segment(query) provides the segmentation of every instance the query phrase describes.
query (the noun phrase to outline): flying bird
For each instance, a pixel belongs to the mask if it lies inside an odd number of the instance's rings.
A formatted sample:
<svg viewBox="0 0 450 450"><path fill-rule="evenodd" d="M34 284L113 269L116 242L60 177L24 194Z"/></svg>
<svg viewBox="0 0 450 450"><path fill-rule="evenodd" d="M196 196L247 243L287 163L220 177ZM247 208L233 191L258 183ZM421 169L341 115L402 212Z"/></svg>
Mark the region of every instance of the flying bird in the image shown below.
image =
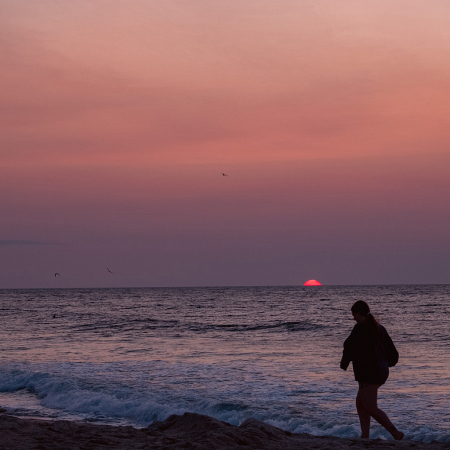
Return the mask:
<svg viewBox="0 0 450 450"><path fill-rule="evenodd" d="M228 175L224 173L222 173L223 176L227 176L228 178Z"/></svg>
<svg viewBox="0 0 450 450"><path fill-rule="evenodd" d="M107 267L108 272L112 274L114 273Z"/></svg>
<svg viewBox="0 0 450 450"><path fill-rule="evenodd" d="M55 273L54 276L56 277L57 276L61 276L59 273Z"/></svg>

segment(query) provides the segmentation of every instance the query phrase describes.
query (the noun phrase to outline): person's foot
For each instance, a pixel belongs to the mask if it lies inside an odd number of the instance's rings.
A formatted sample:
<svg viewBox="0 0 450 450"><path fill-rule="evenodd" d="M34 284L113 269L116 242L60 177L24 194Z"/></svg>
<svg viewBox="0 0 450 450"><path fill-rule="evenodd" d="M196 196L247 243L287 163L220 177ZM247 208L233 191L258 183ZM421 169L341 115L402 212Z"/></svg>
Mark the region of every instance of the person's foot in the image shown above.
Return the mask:
<svg viewBox="0 0 450 450"><path fill-rule="evenodd" d="M394 436L394 439L399 441L403 439L404 437L404 433L399 431L397 431Z"/></svg>

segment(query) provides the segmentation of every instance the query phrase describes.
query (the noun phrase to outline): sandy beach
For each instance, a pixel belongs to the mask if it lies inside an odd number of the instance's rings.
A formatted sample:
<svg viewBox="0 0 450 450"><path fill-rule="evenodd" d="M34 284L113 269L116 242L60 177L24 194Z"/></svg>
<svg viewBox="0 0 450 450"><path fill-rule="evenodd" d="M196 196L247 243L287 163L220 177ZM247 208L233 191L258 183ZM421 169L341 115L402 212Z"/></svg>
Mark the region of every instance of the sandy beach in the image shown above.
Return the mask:
<svg viewBox="0 0 450 450"><path fill-rule="evenodd" d="M0 413L0 449L16 450L33 449L39 450L74 449L153 449L157 450L194 449L204 450L235 449L283 450L306 449L373 449L390 448L423 450L442 449L450 449L450 443L421 443L406 440L401 442L387 441L376 439L362 440L357 438L345 439L329 436L319 437L306 434L293 434L254 419L248 419L239 426L234 426L207 416L189 413L179 416L174 415L162 422L157 422L145 428L137 429L130 426L122 427L67 421L53 421L17 418Z"/></svg>

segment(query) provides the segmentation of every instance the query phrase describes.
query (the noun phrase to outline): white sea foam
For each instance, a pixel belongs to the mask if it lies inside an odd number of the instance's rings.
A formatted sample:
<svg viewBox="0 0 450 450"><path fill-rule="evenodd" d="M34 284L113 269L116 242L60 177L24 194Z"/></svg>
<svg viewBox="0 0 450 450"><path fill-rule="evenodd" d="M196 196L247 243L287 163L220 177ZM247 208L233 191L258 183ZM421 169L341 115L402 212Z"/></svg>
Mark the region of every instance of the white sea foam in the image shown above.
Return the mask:
<svg viewBox="0 0 450 450"><path fill-rule="evenodd" d="M0 401L5 400L4 394L16 396L3 403L10 413L18 415L96 421L115 424L129 424L140 427L145 426L155 421L163 421L172 414L182 414L187 411L208 415L235 425L238 425L248 418L253 417L283 429L296 433L307 433L315 435L330 435L342 437L353 437L359 435L359 426L355 419L350 420L327 413L318 416L313 414L300 418L292 418L289 413L278 408L260 409L242 403L220 402L217 398L195 397L189 390L179 392L177 396L173 391L167 398L168 391L161 392L149 390L143 393L142 386L131 386L120 383L112 383L109 375L108 384L94 384L94 372L98 372L98 367L83 364L77 371L88 376L83 380L79 378L68 379L45 372L31 372L23 370L0 370ZM404 429L408 438L429 443L431 440L450 441L450 435L443 430L430 427L415 427L411 429ZM374 427L371 437L389 439L388 434L381 427ZM60 367L55 372L62 371Z"/></svg>

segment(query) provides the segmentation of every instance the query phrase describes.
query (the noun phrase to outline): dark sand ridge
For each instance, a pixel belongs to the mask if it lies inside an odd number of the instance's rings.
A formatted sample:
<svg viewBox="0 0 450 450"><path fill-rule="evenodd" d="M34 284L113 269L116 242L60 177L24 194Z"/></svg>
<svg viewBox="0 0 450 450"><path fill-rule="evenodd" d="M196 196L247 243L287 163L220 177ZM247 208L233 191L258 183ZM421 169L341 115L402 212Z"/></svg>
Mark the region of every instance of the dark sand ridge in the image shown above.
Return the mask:
<svg viewBox="0 0 450 450"><path fill-rule="evenodd" d="M27 449L46 450L63 449L67 450L118 449L128 450L137 449L171 450L186 449L213 450L223 449L270 450L321 449L383 449L387 448L425 450L450 449L450 443L431 443L425 444L412 441L403 441L363 440L358 438L346 439L334 437L318 437L305 434L293 434L254 419L248 419L238 427L222 422L210 417L186 412L182 417L174 415L162 422L157 422L144 429L137 429L130 426L122 427L67 421L52 421L17 418L0 413L0 449L19 450Z"/></svg>

